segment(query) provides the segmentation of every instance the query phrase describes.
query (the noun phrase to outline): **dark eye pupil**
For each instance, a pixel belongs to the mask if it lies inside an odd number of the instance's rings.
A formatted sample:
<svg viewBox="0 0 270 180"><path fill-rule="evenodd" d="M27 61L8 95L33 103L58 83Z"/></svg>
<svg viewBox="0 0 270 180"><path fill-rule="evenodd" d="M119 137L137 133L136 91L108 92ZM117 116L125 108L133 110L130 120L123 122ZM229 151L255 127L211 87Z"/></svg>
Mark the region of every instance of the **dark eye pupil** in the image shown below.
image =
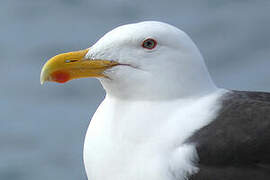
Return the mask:
<svg viewBox="0 0 270 180"><path fill-rule="evenodd" d="M146 41L144 45L146 46L144 47L152 48L154 46L154 42L150 40L149 40L147 41Z"/></svg>
<svg viewBox="0 0 270 180"><path fill-rule="evenodd" d="M148 39L144 41L142 46L145 48L149 49L153 49L156 45L156 41L152 39Z"/></svg>
<svg viewBox="0 0 270 180"><path fill-rule="evenodd" d="M146 44L146 46L151 47L153 46L153 42L151 41L147 41Z"/></svg>

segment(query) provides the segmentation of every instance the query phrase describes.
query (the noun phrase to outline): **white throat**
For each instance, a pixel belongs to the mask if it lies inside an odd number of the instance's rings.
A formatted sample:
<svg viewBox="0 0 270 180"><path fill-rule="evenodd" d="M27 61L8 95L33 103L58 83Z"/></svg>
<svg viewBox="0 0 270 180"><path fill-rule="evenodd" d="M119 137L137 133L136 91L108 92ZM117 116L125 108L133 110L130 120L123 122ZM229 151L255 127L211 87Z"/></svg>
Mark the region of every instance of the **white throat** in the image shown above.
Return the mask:
<svg viewBox="0 0 270 180"><path fill-rule="evenodd" d="M101 78L100 80L107 94L110 96L121 99L142 100L161 100L182 99L186 99L194 97L200 97L215 91L218 89L212 80L202 59L199 59L197 63L189 65L193 67L182 67L182 64L175 64L168 62L166 67L163 66L164 69L154 71L153 69L149 72L143 68L139 69L133 69L126 67L119 66L108 70L106 72L111 79Z"/></svg>
<svg viewBox="0 0 270 180"><path fill-rule="evenodd" d="M189 175L195 173L198 169L193 163L197 158L195 146L191 144L184 144L185 140L196 130L208 124L216 115L220 105L215 101L226 92L223 90L218 90L209 94L199 98L183 99L164 101L129 101L107 96L93 117L86 136L84 151L84 158L87 174L89 179L100 180L107 180L111 179L118 180L146 180L183 180Z"/></svg>

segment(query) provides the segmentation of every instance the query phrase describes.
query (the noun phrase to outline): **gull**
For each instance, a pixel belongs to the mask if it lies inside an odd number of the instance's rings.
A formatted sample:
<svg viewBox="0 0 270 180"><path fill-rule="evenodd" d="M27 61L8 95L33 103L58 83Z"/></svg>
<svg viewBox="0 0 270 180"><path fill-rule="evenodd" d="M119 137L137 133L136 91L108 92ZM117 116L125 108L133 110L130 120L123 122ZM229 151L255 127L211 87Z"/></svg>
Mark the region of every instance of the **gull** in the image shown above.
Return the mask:
<svg viewBox="0 0 270 180"><path fill-rule="evenodd" d="M41 83L48 81L63 83L73 79L93 77L99 79L106 92L106 96L94 114L86 134L84 148L84 162L88 180L230 180L265 180L270 178L270 94L262 92L234 91L217 87L212 80L206 67L202 55L190 37L183 31L171 25L162 22L150 21L137 23L120 26L107 33L91 47L83 50L61 54L52 58L43 66L41 74Z"/></svg>

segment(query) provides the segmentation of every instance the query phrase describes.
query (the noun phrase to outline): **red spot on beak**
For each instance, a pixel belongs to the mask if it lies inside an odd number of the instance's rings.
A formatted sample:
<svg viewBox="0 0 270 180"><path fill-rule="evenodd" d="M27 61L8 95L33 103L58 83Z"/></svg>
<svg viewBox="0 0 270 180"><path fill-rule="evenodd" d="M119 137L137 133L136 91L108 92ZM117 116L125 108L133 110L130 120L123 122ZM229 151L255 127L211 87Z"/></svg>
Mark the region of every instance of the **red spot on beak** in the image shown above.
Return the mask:
<svg viewBox="0 0 270 180"><path fill-rule="evenodd" d="M70 81L70 74L66 72L60 71L56 71L52 73L51 76L53 81L60 83L64 83L68 81L69 79Z"/></svg>

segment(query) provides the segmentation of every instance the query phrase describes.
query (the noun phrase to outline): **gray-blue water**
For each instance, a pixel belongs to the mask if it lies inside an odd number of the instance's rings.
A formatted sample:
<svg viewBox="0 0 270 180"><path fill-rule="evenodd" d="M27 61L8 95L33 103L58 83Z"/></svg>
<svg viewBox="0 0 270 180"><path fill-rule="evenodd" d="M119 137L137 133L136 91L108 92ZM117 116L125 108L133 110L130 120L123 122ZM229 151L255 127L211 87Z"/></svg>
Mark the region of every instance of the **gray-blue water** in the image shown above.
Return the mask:
<svg viewBox="0 0 270 180"><path fill-rule="evenodd" d="M104 96L104 92L98 81L93 79L84 79L73 81L63 85L51 83L40 86L39 81L39 75L42 66L48 58L58 53L85 48L90 46L105 33L118 25L146 20L156 20L168 22L186 31L198 45L205 59L214 80L219 86L234 89L270 91L270 12L270 1L266 0L253 1L249 0L203 1L191 0L187 1L173 0L169 1L155 0L133 0L93 0L0 0L0 7L0 145L0 180L46 180L50 179L67 180L86 180L82 158L84 136L91 117Z"/></svg>

